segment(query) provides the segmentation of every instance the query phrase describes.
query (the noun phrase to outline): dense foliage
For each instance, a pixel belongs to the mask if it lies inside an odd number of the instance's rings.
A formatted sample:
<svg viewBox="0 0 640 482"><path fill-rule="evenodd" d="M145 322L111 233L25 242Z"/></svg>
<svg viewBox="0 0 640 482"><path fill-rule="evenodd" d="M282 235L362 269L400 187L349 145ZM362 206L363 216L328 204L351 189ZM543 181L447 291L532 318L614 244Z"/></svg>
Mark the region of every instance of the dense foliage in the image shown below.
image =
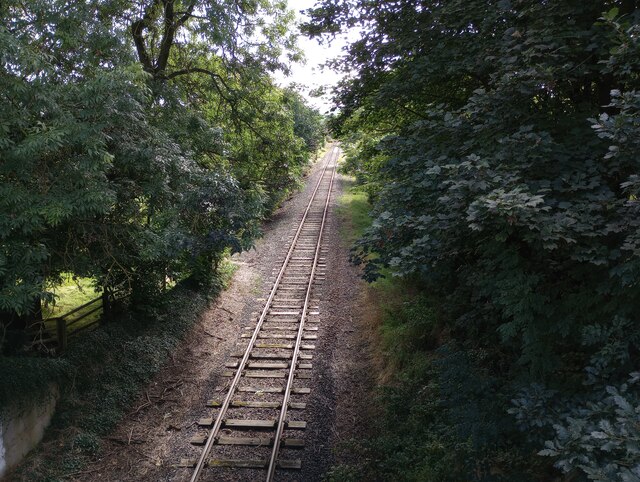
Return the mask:
<svg viewBox="0 0 640 482"><path fill-rule="evenodd" d="M292 16L283 3L264 0L149 0L143 1L95 0L6 1L0 5L0 275L1 346L5 331L20 330L38 315L41 300L52 301L51 290L63 272L94 278L97 284L109 290L132 289L135 300L143 301L161 290L167 281L189 278L204 286L212 281L223 252L247 249L257 233L257 224L289 191L323 136L320 117L296 92L275 86L269 74L298 57L291 28Z"/></svg>
<svg viewBox="0 0 640 482"><path fill-rule="evenodd" d="M458 442L442 444L468 462L453 479L544 479L550 476L540 461L551 460L558 469L574 477L598 480L636 480L640 479L638 361L640 351L638 225L640 90L640 11L635 0L578 1L474 0L382 2L327 0L314 9L307 29L311 35L329 34L348 26L359 26L363 35L336 64L353 73L336 92L340 109L334 127L350 143L348 167L363 182L373 201L374 222L357 246L355 259L366 264L365 275L371 279L386 271L413 281L428 296L435 313L425 318L440 327L442 348L434 351L427 341L413 343L409 349L419 352L430 368L423 371L426 399L453 408L460 400L459 388L476 404L458 404L470 411L461 418L485 421L474 430L458 432L448 415L424 423ZM521 465L523 451L553 459L530 457L528 473ZM430 464L415 454L402 462L420 463L427 474Z"/></svg>

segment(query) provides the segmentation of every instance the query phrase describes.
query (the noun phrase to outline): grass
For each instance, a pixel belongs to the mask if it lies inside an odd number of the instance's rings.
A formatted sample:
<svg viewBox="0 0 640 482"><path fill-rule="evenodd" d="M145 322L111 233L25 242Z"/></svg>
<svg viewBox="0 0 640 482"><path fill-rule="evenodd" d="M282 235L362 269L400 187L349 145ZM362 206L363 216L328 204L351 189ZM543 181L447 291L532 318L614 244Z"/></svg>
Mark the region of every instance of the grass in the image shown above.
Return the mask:
<svg viewBox="0 0 640 482"><path fill-rule="evenodd" d="M393 276L389 270L382 270L382 277L369 284L362 296L364 300L363 326L369 326L372 348L372 366L378 386L373 395L372 403L376 410L376 415L368 423L372 435L367 441L353 440L340 449L339 458L350 461L331 467L327 477L327 481L344 482L366 480L439 480L428 475L423 478L415 475L423 468L409 469L405 464L414 464L417 457L411 451L411 446L424 450L422 424L412 425L412 415L400 414L398 406L417 414L420 421L424 420L422 407L413 398L420 392L428 364L423 352L416 351L416 345L432 333L429 329L432 318L430 307L417 296L409 281ZM339 198L337 212L340 218L342 240L352 246L372 223L370 213L371 207L366 194L356 183L354 179L347 179L343 195ZM409 449L401 448L402 444L408 444Z"/></svg>
<svg viewBox="0 0 640 482"><path fill-rule="evenodd" d="M361 237L367 228L371 225L372 219L370 214L371 206L367 198L367 194L357 185L354 178L348 178L344 183L345 189L338 201L337 213L341 220L341 236L351 247ZM389 299L396 299L406 291L407 287L399 278L393 276L390 270L381 270L382 277L370 284L370 288L374 291L376 295L381 296L382 300ZM370 257L376 257L375 253Z"/></svg>
<svg viewBox="0 0 640 482"><path fill-rule="evenodd" d="M60 317L81 306L100 297L102 289L96 290L92 278L77 277L70 273L65 273L63 277L63 282L52 290L55 297L55 303L47 303L43 306L44 330L52 334L56 334L56 322L54 318ZM86 313L96 308L97 304L92 304L77 311L67 318L67 324L71 323L68 329L70 334L98 320L102 314L102 310L97 310L76 323L72 322ZM219 267L219 281L222 288L226 289L238 267L229 257L225 257ZM168 288L176 287L176 281L172 280L168 284Z"/></svg>
<svg viewBox="0 0 640 482"><path fill-rule="evenodd" d="M371 206L368 201L366 193L358 188L353 178L344 181L344 192L338 201L339 203L337 212L341 219L342 225L341 235L349 244L353 244L363 234L365 229L371 224L370 210Z"/></svg>
<svg viewBox="0 0 640 482"><path fill-rule="evenodd" d="M227 256L223 259L218 268L218 274L220 283L223 290L228 288L232 280L235 273L239 268L239 265L234 262L230 256L227 252Z"/></svg>
<svg viewBox="0 0 640 482"><path fill-rule="evenodd" d="M66 273L63 277L63 283L53 289L55 300L55 304L46 304L43 308L43 318L49 318L61 316L70 311L100 296L102 290L96 291L93 284L93 279L75 277L70 273Z"/></svg>
<svg viewBox="0 0 640 482"><path fill-rule="evenodd" d="M45 303L42 310L43 314L45 331L55 335L56 329L56 322L54 318L60 317L81 306L101 296L102 290L96 290L93 283L93 279L89 278L76 277L71 273L65 273L61 284L52 289L56 300L52 303ZM69 328L69 333L75 331L95 322L103 314L101 309L90 314L76 323L71 324ZM79 310L66 319L68 324L88 312L96 308L97 304L93 304Z"/></svg>
<svg viewBox="0 0 640 482"><path fill-rule="evenodd" d="M322 159L323 157L327 152L329 148L329 142L325 142L322 146L319 147L313 155L312 160L314 162L318 160L318 159Z"/></svg>

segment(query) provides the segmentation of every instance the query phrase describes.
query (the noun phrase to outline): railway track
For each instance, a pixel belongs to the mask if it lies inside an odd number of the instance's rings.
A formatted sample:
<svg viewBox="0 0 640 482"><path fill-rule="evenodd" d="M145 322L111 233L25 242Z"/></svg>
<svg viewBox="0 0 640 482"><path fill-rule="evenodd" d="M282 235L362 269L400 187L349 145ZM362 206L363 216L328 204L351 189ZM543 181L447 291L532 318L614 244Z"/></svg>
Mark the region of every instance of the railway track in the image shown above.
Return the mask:
<svg viewBox="0 0 640 482"><path fill-rule="evenodd" d="M212 414L196 422L205 432L191 440L191 444L203 446L199 459L183 459L179 466L193 468L191 482L216 478L215 470L225 467L263 470L265 480L273 481L278 470L301 468L300 450L304 448L303 434L307 424L303 419L306 400L312 390L304 383L310 379L319 322L318 289L325 279L325 262L323 254L322 240L340 149L334 145L329 150L320 176L279 269L274 270L274 278L260 314L253 318L255 325L247 326L240 336L241 340L247 342L245 349L234 354L224 375L229 379L225 396L206 402ZM255 481L261 477L256 472L250 478Z"/></svg>

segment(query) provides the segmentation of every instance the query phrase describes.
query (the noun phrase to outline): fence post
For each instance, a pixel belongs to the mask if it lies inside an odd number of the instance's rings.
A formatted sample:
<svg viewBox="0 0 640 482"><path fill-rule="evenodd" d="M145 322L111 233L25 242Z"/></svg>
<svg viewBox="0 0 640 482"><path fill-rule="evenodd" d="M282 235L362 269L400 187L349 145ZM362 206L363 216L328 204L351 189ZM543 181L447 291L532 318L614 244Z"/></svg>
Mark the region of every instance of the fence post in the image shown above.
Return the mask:
<svg viewBox="0 0 640 482"><path fill-rule="evenodd" d="M67 328L65 319L61 317L56 318L56 322L58 345L58 352L61 353L65 351L67 346Z"/></svg>
<svg viewBox="0 0 640 482"><path fill-rule="evenodd" d="M105 286L103 289L102 298L102 305L103 309L102 314L102 321L108 321L112 313L112 296L111 292L108 287Z"/></svg>

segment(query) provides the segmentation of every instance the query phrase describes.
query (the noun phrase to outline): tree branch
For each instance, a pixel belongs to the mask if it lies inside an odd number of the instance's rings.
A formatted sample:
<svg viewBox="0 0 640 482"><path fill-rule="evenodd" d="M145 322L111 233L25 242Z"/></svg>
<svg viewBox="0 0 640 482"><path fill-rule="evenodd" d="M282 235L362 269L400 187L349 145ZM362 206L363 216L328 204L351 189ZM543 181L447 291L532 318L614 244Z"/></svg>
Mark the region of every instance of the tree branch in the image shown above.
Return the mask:
<svg viewBox="0 0 640 482"><path fill-rule="evenodd" d="M174 0L162 0L164 5L164 30L159 53L155 68L155 73L164 72L166 69L171 48L172 47L177 26L174 22Z"/></svg>
<svg viewBox="0 0 640 482"><path fill-rule="evenodd" d="M153 67L150 58L147 53L143 34L145 26L144 25L144 19L134 21L131 25L131 31L138 56L139 59L142 64L145 71L152 73L153 71Z"/></svg>
<svg viewBox="0 0 640 482"><path fill-rule="evenodd" d="M142 64L145 71L150 73L154 72L153 64L148 52L145 44L144 31L148 26L151 19L151 12L158 4L159 0L153 0L153 3L145 9L143 16L139 19L132 22L131 27L131 31L138 56L139 59Z"/></svg>
<svg viewBox="0 0 640 482"><path fill-rule="evenodd" d="M213 82L214 87L221 97L230 107L233 113L232 120L243 124L261 140L265 140L265 137L247 120L238 112L236 104L238 100L225 94L219 84L222 84L228 92L233 92L233 90L219 74L204 68L196 67L192 67L173 72L163 77L168 80L181 76L196 73L204 74L210 76Z"/></svg>
<svg viewBox="0 0 640 482"><path fill-rule="evenodd" d="M222 91L217 84L219 82L224 86L227 91L231 92L232 90L220 75L210 70L204 68L194 67L183 69L171 73L165 76L166 79L169 80L179 76L188 75L194 73L199 73L207 75L218 80L214 80L215 86L216 84L216 89L219 93L226 101L230 102L232 99L225 96Z"/></svg>
<svg viewBox="0 0 640 482"><path fill-rule="evenodd" d="M193 17L193 12L195 8L197 1L198 0L193 0L189 5L186 10L185 12L181 12L179 13L181 16L176 23L176 24L178 28L184 25L189 18ZM207 18L205 17L198 17L201 18Z"/></svg>
<svg viewBox="0 0 640 482"><path fill-rule="evenodd" d="M159 53L155 68L155 73L160 73L165 71L167 67L170 54L174 41L177 30L187 22L196 6L196 0L193 0L188 6L185 12L176 20L176 13L174 9L174 0L162 0L164 5L164 30Z"/></svg>

